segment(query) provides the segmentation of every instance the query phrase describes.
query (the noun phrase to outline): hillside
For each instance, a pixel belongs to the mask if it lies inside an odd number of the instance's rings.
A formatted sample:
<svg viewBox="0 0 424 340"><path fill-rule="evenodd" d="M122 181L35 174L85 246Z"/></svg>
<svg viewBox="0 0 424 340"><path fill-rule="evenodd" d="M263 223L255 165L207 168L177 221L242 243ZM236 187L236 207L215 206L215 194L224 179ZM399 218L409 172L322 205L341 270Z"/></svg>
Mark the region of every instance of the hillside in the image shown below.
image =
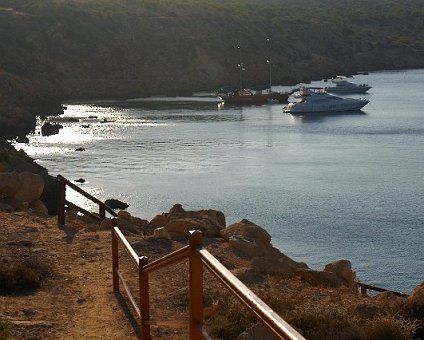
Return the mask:
<svg viewBox="0 0 424 340"><path fill-rule="evenodd" d="M421 0L411 0L406 3L394 0L365 1L315 0L296 1L292 0L237 0L233 1L181 0L0 0L0 102L17 105L24 102L26 106L42 101L57 104L60 100L88 98L123 98L145 96L156 94L182 94L203 90L213 90L223 85L238 83L239 45L245 70L243 76L245 83L260 84L268 81L267 58L272 62L273 84L289 84L363 70L412 68L424 66L424 11ZM24 89L24 99L8 95L4 84L12 78L14 84L21 83L28 84L28 90ZM0 113L13 111L2 106ZM33 93L29 96L38 100L28 100L28 92Z"/></svg>

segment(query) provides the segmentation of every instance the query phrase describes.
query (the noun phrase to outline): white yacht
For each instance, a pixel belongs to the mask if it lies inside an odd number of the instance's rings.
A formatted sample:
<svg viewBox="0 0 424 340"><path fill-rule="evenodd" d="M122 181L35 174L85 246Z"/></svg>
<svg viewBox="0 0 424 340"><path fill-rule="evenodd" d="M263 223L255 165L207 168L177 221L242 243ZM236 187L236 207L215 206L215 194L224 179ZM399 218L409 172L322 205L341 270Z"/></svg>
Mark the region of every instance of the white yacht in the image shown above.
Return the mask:
<svg viewBox="0 0 424 340"><path fill-rule="evenodd" d="M358 84L351 82L347 80L347 77L343 76L338 76L335 78L331 79L332 83L336 85L334 86L325 87L325 90L330 93L338 93L342 94L347 93L354 94L359 94L366 93L369 89L373 88L367 84Z"/></svg>
<svg viewBox="0 0 424 340"><path fill-rule="evenodd" d="M369 103L369 100L365 99L342 98L329 94L322 89L310 88L301 88L299 94L300 92L301 101L290 103L283 108L284 112L293 113L304 113L327 112L333 112L354 111L362 109L365 105Z"/></svg>

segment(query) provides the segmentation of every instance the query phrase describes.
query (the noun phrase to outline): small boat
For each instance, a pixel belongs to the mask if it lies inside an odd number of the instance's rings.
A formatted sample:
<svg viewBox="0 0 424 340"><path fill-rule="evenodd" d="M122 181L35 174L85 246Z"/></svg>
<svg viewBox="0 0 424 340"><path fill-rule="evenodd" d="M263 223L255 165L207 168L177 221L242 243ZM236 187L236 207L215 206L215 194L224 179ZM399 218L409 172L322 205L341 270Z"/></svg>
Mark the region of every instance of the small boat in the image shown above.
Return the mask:
<svg viewBox="0 0 424 340"><path fill-rule="evenodd" d="M237 66L239 70L239 84L238 88L230 86L225 86L218 91L217 95L225 104L242 105L259 105L269 103L287 103L289 97L293 91L287 92L278 92L272 91L271 70L271 63L269 59L267 61L269 68L269 85L252 87L248 88L243 87L243 73L245 69L241 56L241 48L239 45L237 48L239 52L239 62ZM266 42L270 42L269 37Z"/></svg>
<svg viewBox="0 0 424 340"><path fill-rule="evenodd" d="M256 105L268 103L268 99L260 94L257 94L252 91L248 89L240 89L224 94L222 93L218 94L219 98L223 100L226 104L249 105Z"/></svg>
<svg viewBox="0 0 424 340"><path fill-rule="evenodd" d="M296 114L297 113L307 113L330 112L356 111L362 109L365 105L369 103L369 100L365 99L342 98L334 95L329 94L322 89L317 90L314 88L303 88L298 92L302 94L300 102L292 102L283 108L284 112Z"/></svg>
<svg viewBox="0 0 424 340"><path fill-rule="evenodd" d="M258 92L248 89L240 89L227 93L219 93L217 96L227 104L242 105L259 105L263 104L276 102L281 103L287 103L289 97L292 92L264 92L260 91Z"/></svg>
<svg viewBox="0 0 424 340"><path fill-rule="evenodd" d="M347 77L343 76L338 76L335 78L331 79L332 83L336 85L337 86L333 86L325 87L325 90L330 93L338 93L361 94L366 93L369 89L373 88L367 84L356 84L347 80Z"/></svg>

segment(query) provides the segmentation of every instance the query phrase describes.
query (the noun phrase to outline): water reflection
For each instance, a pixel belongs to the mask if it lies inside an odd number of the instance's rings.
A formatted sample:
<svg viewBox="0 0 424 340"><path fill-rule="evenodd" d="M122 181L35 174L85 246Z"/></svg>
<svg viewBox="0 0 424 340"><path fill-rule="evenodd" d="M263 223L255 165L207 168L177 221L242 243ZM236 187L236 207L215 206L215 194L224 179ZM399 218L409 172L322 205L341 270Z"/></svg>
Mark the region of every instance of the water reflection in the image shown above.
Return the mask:
<svg viewBox="0 0 424 340"><path fill-rule="evenodd" d="M349 116L366 115L366 113L361 110L357 110L355 111L351 111L331 112L309 113L290 113L290 116L292 120L296 122L303 123L317 122L329 119L336 117L345 116Z"/></svg>

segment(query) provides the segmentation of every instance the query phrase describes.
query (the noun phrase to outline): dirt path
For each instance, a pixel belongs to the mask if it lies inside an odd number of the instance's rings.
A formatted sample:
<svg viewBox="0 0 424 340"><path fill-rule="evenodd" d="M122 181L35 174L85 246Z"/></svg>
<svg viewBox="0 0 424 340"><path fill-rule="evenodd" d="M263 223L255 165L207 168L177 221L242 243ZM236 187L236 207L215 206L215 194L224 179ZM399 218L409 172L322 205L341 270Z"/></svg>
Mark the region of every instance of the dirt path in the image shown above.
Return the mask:
<svg viewBox="0 0 424 340"><path fill-rule="evenodd" d="M0 296L0 319L8 321L11 325L11 339L138 339L137 335L126 314L120 299L112 293L111 280L110 247L110 233L106 231L91 231L78 226L61 229L57 227L55 218L44 219L24 213L0 213L0 254L3 261L11 261L20 257L26 260L32 259L48 267L51 274L37 291L24 295L10 296Z"/></svg>

